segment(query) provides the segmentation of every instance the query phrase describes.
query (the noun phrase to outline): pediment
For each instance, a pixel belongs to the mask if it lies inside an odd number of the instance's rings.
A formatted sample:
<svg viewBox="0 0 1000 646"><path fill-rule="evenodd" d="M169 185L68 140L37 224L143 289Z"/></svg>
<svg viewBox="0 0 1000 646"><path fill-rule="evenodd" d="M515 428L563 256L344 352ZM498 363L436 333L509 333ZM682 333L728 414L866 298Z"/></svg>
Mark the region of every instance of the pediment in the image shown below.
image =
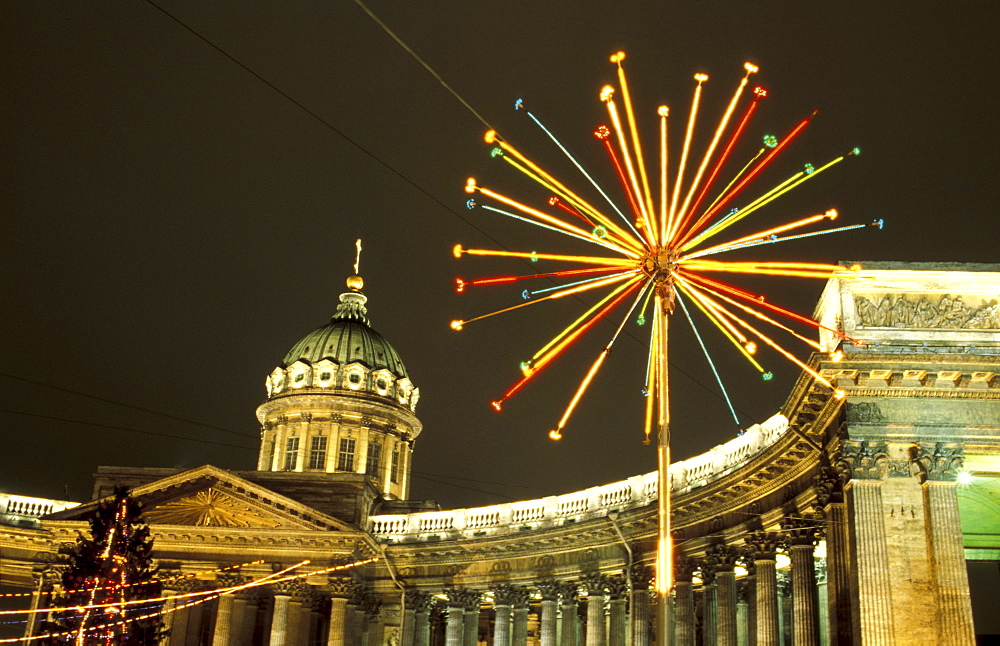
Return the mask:
<svg viewBox="0 0 1000 646"><path fill-rule="evenodd" d="M340 521L300 503L216 467L202 466L133 488L133 496L143 503L143 517L150 526L160 525L283 530L343 531L354 532L358 531ZM99 501L92 502L49 516L49 520L84 520L92 516Z"/></svg>

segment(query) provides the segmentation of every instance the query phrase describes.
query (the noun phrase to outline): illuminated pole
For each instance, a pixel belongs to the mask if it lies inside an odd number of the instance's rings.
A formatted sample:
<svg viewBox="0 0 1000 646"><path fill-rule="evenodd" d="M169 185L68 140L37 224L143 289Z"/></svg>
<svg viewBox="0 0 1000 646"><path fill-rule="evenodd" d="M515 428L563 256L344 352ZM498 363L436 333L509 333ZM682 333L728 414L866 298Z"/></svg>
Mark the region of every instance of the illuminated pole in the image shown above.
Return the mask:
<svg viewBox="0 0 1000 646"><path fill-rule="evenodd" d="M657 444L658 466L658 547L656 579L657 613L657 642L659 646L666 646L670 643L668 602L672 583L672 552L670 522L670 495L671 491L669 474L670 458L670 426L668 388L668 364L667 359L669 314L660 306L657 313L659 319L658 334L658 351L657 363L660 414Z"/></svg>

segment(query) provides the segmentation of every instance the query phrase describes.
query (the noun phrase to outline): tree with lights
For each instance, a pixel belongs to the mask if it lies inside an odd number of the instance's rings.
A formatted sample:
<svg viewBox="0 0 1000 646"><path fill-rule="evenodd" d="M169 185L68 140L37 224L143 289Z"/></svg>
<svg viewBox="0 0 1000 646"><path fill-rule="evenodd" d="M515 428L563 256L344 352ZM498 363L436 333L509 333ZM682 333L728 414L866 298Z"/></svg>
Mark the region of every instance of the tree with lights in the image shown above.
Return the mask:
<svg viewBox="0 0 1000 646"><path fill-rule="evenodd" d="M50 645L61 644L93 645L104 644L138 645L157 644L164 634L161 624L161 585L155 577L157 571L152 565L153 541L148 527L143 521L141 504L132 498L127 488L118 487L112 496L100 502L94 515L90 520L90 537L80 534L68 557L68 567L62 577L62 592L54 603L52 619L43 626L45 636L37 643ZM148 605L140 602L145 599L151 600Z"/></svg>

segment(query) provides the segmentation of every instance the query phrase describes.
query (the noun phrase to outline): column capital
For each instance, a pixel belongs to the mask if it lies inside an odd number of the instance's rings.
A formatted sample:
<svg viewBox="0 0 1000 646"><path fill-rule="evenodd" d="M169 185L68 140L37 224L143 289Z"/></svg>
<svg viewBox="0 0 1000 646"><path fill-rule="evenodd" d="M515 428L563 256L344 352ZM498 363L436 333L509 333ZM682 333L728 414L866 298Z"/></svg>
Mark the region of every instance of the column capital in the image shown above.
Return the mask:
<svg viewBox="0 0 1000 646"><path fill-rule="evenodd" d="M576 604L579 597L579 585L573 582L563 582L560 586L559 592L561 599L561 605L567 605Z"/></svg>
<svg viewBox="0 0 1000 646"><path fill-rule="evenodd" d="M494 606L514 606L521 596L522 591L526 593L526 589L520 586L515 586L508 584L499 584L493 587Z"/></svg>
<svg viewBox="0 0 1000 646"><path fill-rule="evenodd" d="M436 600L432 594L418 590L410 589L405 591L405 609L417 612L427 612L435 604Z"/></svg>
<svg viewBox="0 0 1000 646"><path fill-rule="evenodd" d="M876 442L843 440L836 461L835 465L847 478L857 480L880 480L885 478L888 459L888 442Z"/></svg>
<svg viewBox="0 0 1000 646"><path fill-rule="evenodd" d="M821 466L814 479L814 489L816 493L816 499L815 506L818 511L822 511L829 504L844 503L843 490L843 480L844 474L835 467L828 465Z"/></svg>
<svg viewBox="0 0 1000 646"><path fill-rule="evenodd" d="M703 587L704 586L714 585L717 571L715 565L707 560L701 562L699 569Z"/></svg>
<svg viewBox="0 0 1000 646"><path fill-rule="evenodd" d="M716 543L709 546L706 552L706 561L708 561L717 573L722 572L732 572L740 555L737 550L723 543Z"/></svg>
<svg viewBox="0 0 1000 646"><path fill-rule="evenodd" d="M775 560L777 551L784 543L782 535L778 532L774 532L759 531L747 534L744 539L755 561L768 560Z"/></svg>
<svg viewBox="0 0 1000 646"><path fill-rule="evenodd" d="M274 596L292 596L301 593L307 585L299 579L291 579L293 580L281 581L271 585Z"/></svg>
<svg viewBox="0 0 1000 646"><path fill-rule="evenodd" d="M964 463L964 446L958 443L932 442L918 442L910 449L911 459L918 468L921 481L955 481L958 471Z"/></svg>
<svg viewBox="0 0 1000 646"><path fill-rule="evenodd" d="M469 589L465 589L463 592L463 602L462 606L466 612L478 612L481 608L483 594L481 592Z"/></svg>
<svg viewBox="0 0 1000 646"><path fill-rule="evenodd" d="M561 584L553 579L539 581L536 586L540 593L543 601L546 600L556 600L559 596Z"/></svg>
<svg viewBox="0 0 1000 646"><path fill-rule="evenodd" d="M235 572L225 572L223 573L217 573L215 579L217 588L229 588L239 586L250 581L252 578Z"/></svg>
<svg viewBox="0 0 1000 646"><path fill-rule="evenodd" d="M634 589L641 588L648 588L652 585L654 578L654 573L652 568L647 565L635 563L628 573Z"/></svg>
<svg viewBox="0 0 1000 646"><path fill-rule="evenodd" d="M822 522L819 518L801 517L783 518L779 523L789 547L804 546L815 546L823 534L823 529Z"/></svg>
<svg viewBox="0 0 1000 646"><path fill-rule="evenodd" d="M607 585L607 576L597 572L590 572L580 578L580 585L587 590L588 596L604 596Z"/></svg>
<svg viewBox="0 0 1000 646"><path fill-rule="evenodd" d="M330 575L327 580L326 592L332 597L339 598L349 598L356 584L352 578L347 576L334 576Z"/></svg>
<svg viewBox="0 0 1000 646"><path fill-rule="evenodd" d="M625 599L629 589L629 586L625 576L621 575L608 576L606 588L611 600Z"/></svg>

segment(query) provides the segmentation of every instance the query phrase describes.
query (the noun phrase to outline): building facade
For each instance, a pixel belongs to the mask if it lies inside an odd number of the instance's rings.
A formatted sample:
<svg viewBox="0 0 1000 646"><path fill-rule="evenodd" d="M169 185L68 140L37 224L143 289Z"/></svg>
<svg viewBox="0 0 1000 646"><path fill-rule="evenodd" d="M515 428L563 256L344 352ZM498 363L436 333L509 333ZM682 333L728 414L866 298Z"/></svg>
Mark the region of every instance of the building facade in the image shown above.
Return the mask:
<svg viewBox="0 0 1000 646"><path fill-rule="evenodd" d="M36 590L32 606L42 608L58 579L61 546L72 543L99 499L117 484L128 484L145 506L168 596L164 608L171 645L214 644L440 645L644 646L665 630L675 645L975 644L967 562L1000 562L1000 266L866 263L860 272L846 271L827 282L815 318L840 334L824 332L809 364L843 392L838 396L803 372L778 415L702 455L670 465L675 567L670 626L653 626L650 589L655 551L657 484L655 473L559 496L472 509L445 510L407 498L413 441L422 428L414 413L419 394L395 350L368 323L360 280L352 280L331 323L305 336L267 378L268 399L257 412L263 430L257 471L225 471L209 466L189 470L100 467L93 502L62 509L40 506L0 528L0 574L5 584Z"/></svg>

